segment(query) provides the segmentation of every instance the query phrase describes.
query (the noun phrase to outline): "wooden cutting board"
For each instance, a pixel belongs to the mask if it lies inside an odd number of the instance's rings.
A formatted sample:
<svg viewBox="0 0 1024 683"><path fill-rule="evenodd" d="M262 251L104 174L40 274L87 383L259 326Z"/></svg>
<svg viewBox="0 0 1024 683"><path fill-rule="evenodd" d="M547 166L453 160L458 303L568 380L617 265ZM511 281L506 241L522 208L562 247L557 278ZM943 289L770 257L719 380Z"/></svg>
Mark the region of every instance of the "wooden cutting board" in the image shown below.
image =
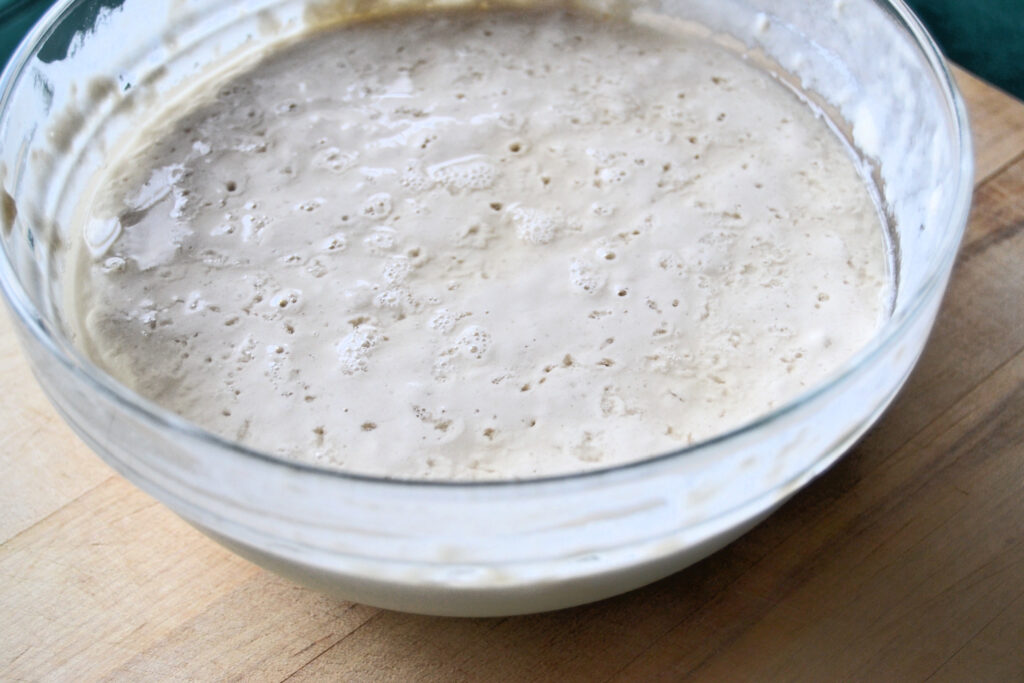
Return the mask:
<svg viewBox="0 0 1024 683"><path fill-rule="evenodd" d="M296 586L232 556L116 475L87 450L53 412L33 381L5 317L0 325L0 680L88 680L99 679L381 680L538 679L576 680L701 679L1024 680L1024 105L963 72L958 73L973 119L977 151L977 186L973 218L942 312L922 362L895 404L858 447L757 529L718 554L654 585L604 602L550 614L500 619L458 620L405 615L332 600Z"/></svg>

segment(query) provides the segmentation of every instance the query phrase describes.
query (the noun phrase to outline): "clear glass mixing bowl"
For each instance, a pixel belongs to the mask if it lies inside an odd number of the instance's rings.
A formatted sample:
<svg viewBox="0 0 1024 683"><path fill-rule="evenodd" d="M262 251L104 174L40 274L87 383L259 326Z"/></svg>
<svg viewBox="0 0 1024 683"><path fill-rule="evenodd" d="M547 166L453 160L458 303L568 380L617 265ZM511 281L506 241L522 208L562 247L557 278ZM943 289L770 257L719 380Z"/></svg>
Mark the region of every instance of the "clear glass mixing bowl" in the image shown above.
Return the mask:
<svg viewBox="0 0 1024 683"><path fill-rule="evenodd" d="M654 21L684 18L778 72L834 117L873 170L892 226L899 284L891 318L864 350L826 382L763 418L711 441L612 469L546 479L487 483L422 483L369 478L288 462L218 438L135 395L96 368L69 343L63 316L64 258L77 199L133 117L220 58L296 34L349 12L381 9L384 2L299 2L295 0L63 0L26 37L0 79L0 283L33 370L58 411L87 443L116 470L205 532L245 557L303 583L347 599L399 610L448 615L504 615L570 606L627 591L691 564L742 534L835 461L878 417L902 385L922 350L940 303L967 219L972 186L972 152L965 109L937 48L900 0L837 0L808 7L804 0L656 0L631 7ZM423 6L421 1L399 0L388 7Z"/></svg>

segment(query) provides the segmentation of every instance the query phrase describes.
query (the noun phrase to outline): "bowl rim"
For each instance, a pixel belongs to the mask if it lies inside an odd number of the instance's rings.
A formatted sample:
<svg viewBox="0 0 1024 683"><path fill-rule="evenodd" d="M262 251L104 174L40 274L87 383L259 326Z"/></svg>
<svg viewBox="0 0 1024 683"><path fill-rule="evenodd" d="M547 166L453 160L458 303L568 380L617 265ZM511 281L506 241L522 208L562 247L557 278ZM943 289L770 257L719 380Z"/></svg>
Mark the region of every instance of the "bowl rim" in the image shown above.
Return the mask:
<svg viewBox="0 0 1024 683"><path fill-rule="evenodd" d="M974 150L966 105L938 45L903 0L869 0L896 21L910 37L937 80L939 95L952 116L957 135L957 183L952 210L947 214L946 235L948 246L930 266L924 282L912 293L909 304L882 324L868 343L826 378L782 405L711 438L679 448L624 463L582 471L512 479L466 480L429 480L368 475L284 458L219 436L146 399L120 383L72 347L59 343L15 273L7 248L0 249L0 290L15 319L46 352L72 375L154 429L168 430L242 457L254 459L269 466L345 482L391 487L430 489L524 489L561 482L583 482L654 468L665 462L694 455L756 432L759 428L791 414L850 379L884 353L903 336L903 332L921 316L936 290L944 287L967 226L973 190ZM42 16L16 47L0 76L0 120L4 116L12 91L39 46L75 7L88 0L59 0Z"/></svg>

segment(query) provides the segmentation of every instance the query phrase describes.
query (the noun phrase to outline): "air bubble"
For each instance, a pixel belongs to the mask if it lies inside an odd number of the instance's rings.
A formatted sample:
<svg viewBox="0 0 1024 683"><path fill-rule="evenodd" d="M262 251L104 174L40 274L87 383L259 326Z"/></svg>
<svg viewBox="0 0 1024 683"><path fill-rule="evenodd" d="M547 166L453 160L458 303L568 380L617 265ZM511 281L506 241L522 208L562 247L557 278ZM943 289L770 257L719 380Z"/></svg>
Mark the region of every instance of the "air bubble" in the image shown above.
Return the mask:
<svg viewBox="0 0 1024 683"><path fill-rule="evenodd" d="M330 253L338 253L344 251L347 247L347 238L344 233L338 232L324 240L321 244L321 250Z"/></svg>
<svg viewBox="0 0 1024 683"><path fill-rule="evenodd" d="M303 212L311 213L319 209L325 202L325 200L321 198L315 198L300 203L295 206L296 209Z"/></svg>
<svg viewBox="0 0 1024 683"><path fill-rule="evenodd" d="M126 262L124 258L118 257L108 257L103 263L102 270L105 274L117 273L125 271L126 266Z"/></svg>
<svg viewBox="0 0 1024 683"><path fill-rule="evenodd" d="M200 311L206 307L206 302L199 291L192 291L188 296L185 303L185 308L186 312L193 312Z"/></svg>
<svg viewBox="0 0 1024 683"><path fill-rule="evenodd" d="M319 152L312 158L312 164L314 167L324 169L334 173L341 173L353 167L358 159L358 153L353 151L345 152L336 147L330 147Z"/></svg>
<svg viewBox="0 0 1024 683"><path fill-rule="evenodd" d="M287 289L279 292L270 298L268 302L272 307L280 309L290 308L294 309L300 303L302 291L297 289Z"/></svg>
<svg viewBox="0 0 1024 683"><path fill-rule="evenodd" d="M606 277L590 264L584 261L575 258L570 265L570 282L573 287L587 294L595 294L606 284Z"/></svg>
<svg viewBox="0 0 1024 683"><path fill-rule="evenodd" d="M600 148L586 148L586 154L594 160L599 167L608 167L613 165L617 159L625 156L623 152L619 152Z"/></svg>
<svg viewBox="0 0 1024 683"><path fill-rule="evenodd" d="M248 214L243 216L241 220L242 226L242 239L247 242L255 241L259 243L263 231L269 223L269 219L266 216L254 214Z"/></svg>
<svg viewBox="0 0 1024 683"><path fill-rule="evenodd" d="M455 243L460 246L476 249L484 249L494 236L494 229L490 224L484 221L473 221L468 224L457 232L454 239Z"/></svg>
<svg viewBox="0 0 1024 683"><path fill-rule="evenodd" d="M381 220L387 217L392 212L392 200L390 194L382 192L369 196L362 206L362 214L372 219Z"/></svg>
<svg viewBox="0 0 1024 683"><path fill-rule="evenodd" d="M615 168L604 168L599 172L598 177L602 183L615 184L622 184L629 176L628 172L623 169Z"/></svg>
<svg viewBox="0 0 1024 683"><path fill-rule="evenodd" d="M313 258L305 265L305 270L315 278L323 278L329 271L325 264L319 258Z"/></svg>
<svg viewBox="0 0 1024 683"><path fill-rule="evenodd" d="M121 234L121 223L118 218L112 219L92 219L86 226L84 232L84 241L92 256L97 259L105 255L106 253Z"/></svg>

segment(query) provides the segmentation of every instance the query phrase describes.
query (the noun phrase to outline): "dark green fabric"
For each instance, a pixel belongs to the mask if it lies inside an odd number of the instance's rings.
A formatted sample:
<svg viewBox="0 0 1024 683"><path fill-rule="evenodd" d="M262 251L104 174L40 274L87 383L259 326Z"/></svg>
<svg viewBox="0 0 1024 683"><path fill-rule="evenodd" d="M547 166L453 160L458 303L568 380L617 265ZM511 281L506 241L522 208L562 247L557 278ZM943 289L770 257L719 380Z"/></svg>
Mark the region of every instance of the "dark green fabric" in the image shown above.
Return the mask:
<svg viewBox="0 0 1024 683"><path fill-rule="evenodd" d="M1024 0L908 0L950 58L983 78L1024 99ZM31 25L49 6L51 0L0 0L0 63L5 63L9 55Z"/></svg>
<svg viewBox="0 0 1024 683"><path fill-rule="evenodd" d="M43 14L50 4L50 0L0 0L0 64L6 64L8 57L36 20Z"/></svg>
<svg viewBox="0 0 1024 683"><path fill-rule="evenodd" d="M1024 0L908 0L911 6L928 28L949 58L985 79L1024 100Z"/></svg>

